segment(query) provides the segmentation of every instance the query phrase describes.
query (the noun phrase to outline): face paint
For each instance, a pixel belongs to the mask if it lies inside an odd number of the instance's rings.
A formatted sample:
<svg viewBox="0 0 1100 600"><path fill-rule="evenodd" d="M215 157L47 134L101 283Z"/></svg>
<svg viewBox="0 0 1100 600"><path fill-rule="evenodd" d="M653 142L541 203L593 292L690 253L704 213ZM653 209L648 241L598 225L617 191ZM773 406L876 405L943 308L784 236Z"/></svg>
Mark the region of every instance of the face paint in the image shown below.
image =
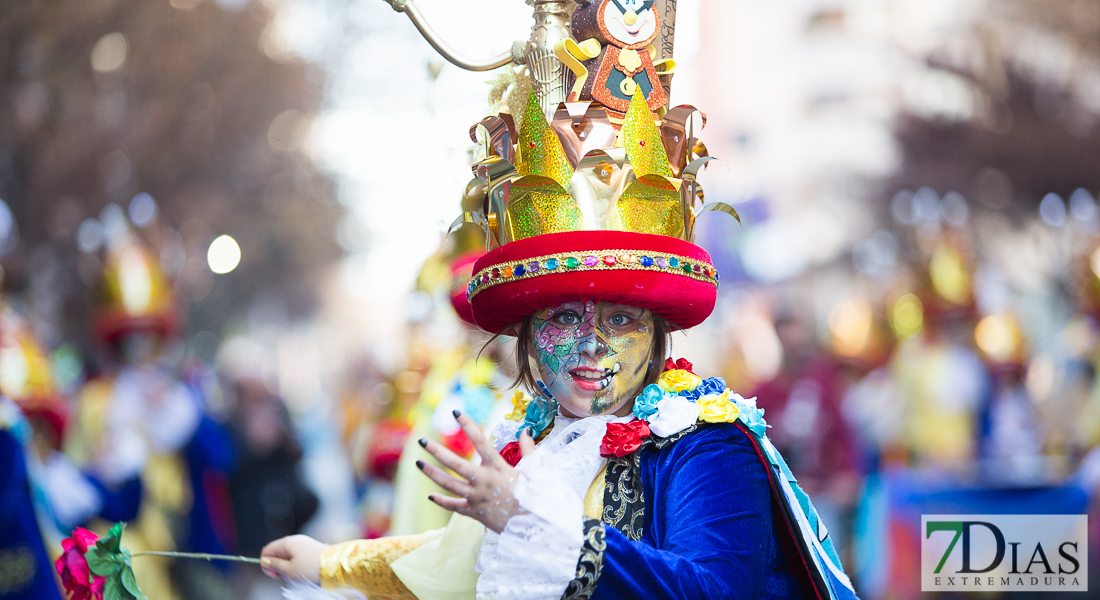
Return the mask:
<svg viewBox="0 0 1100 600"><path fill-rule="evenodd" d="M541 311L533 318L531 334L534 355L542 380L566 413L576 416L598 415L618 412L638 394L649 364L653 341L653 316L648 310L633 307L588 301L568 303Z"/></svg>

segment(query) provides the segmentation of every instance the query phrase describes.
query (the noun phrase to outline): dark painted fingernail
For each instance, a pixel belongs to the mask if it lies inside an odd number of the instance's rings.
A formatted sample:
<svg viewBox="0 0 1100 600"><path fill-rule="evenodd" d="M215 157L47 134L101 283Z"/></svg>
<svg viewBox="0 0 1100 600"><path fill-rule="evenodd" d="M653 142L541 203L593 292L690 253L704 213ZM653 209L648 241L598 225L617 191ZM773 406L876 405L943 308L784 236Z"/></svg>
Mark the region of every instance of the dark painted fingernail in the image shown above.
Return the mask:
<svg viewBox="0 0 1100 600"><path fill-rule="evenodd" d="M436 501L433 495L429 495L428 498L428 499L434 503Z"/></svg>
<svg viewBox="0 0 1100 600"><path fill-rule="evenodd" d="M423 470L425 466L425 465L424 461L420 460L416 460L415 464L418 469Z"/></svg>
<svg viewBox="0 0 1100 600"><path fill-rule="evenodd" d="M428 443L426 439L422 438L418 440L418 443L421 447L426 448L427 444Z"/></svg>
<svg viewBox="0 0 1100 600"><path fill-rule="evenodd" d="M461 412L457 409L453 411L453 414L456 419L460 417L461 416Z"/></svg>

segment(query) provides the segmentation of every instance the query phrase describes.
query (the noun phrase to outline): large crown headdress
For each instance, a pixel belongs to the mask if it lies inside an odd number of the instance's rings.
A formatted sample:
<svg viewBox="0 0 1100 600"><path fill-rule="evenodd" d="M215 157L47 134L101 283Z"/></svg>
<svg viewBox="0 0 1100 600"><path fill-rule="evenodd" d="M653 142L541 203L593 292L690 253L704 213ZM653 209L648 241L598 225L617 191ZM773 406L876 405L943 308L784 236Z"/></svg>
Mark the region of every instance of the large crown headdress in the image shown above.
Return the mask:
<svg viewBox="0 0 1100 600"><path fill-rule="evenodd" d="M734 208L716 201L705 205L697 176L711 158L694 133L705 125L705 115L688 105L668 109L669 86L675 66L671 56L675 19L675 3L589 1L527 0L535 9L536 24L528 41L515 43L509 56L480 63L460 58L436 37L412 3L393 1L394 8L405 11L433 46L456 65L472 70L487 70L514 62L524 68L507 70L500 80L510 84L496 111L471 128L471 139L484 145L484 157L476 162L463 205L470 208L452 225L452 231L470 222L484 229L487 253L476 262L466 292L477 324L490 332L506 332L509 326L537 310L579 298L628 304L650 309L681 329L695 326L710 314L716 301L718 274L707 252L694 243L695 221L703 212L720 211L738 217Z"/></svg>

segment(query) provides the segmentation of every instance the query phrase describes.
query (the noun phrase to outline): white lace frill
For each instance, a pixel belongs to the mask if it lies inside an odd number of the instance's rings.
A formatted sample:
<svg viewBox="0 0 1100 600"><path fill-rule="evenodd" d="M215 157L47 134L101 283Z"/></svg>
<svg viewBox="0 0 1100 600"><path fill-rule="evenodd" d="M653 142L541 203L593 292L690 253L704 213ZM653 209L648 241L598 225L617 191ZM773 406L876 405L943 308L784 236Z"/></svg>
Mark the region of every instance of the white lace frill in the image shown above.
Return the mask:
<svg viewBox="0 0 1100 600"><path fill-rule="evenodd" d="M598 416L575 420L558 417L551 433L537 447L534 453L522 459L517 467L520 473L514 489L515 498L526 513L511 517L500 534L490 531L485 534L476 566L480 576L477 583L477 599L482 600L558 600L575 576L583 540L583 497L607 461L600 456L600 446L609 422L627 422L631 417Z"/></svg>

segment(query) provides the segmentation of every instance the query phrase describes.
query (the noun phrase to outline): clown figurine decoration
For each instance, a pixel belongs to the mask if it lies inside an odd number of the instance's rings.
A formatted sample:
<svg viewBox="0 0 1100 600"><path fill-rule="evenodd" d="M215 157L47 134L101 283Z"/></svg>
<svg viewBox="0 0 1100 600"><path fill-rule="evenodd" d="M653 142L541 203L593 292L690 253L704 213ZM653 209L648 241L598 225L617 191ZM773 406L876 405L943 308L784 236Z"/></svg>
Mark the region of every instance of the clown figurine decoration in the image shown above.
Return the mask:
<svg viewBox="0 0 1100 600"><path fill-rule="evenodd" d="M653 44L661 30L662 22L652 0L595 0L580 3L573 13L572 24L573 39L559 42L555 49L558 56L574 73L576 79L567 101L596 101L603 105L613 120L620 121L625 115L635 92L640 90L650 110L656 112L664 110L668 100L659 76L670 75L676 66L671 59L653 62L657 52Z"/></svg>

